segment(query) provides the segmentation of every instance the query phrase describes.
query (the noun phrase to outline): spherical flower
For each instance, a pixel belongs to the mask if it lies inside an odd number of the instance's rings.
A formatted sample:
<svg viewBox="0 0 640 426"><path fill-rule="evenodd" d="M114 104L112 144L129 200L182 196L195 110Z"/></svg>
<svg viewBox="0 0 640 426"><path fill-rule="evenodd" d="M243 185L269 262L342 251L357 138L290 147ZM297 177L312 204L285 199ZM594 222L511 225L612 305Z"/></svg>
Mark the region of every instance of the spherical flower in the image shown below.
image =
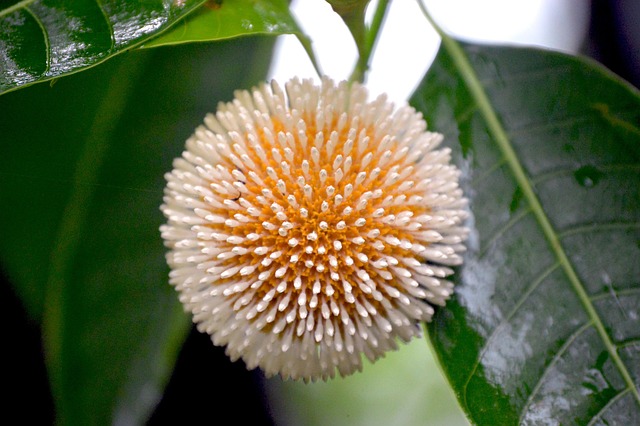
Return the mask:
<svg viewBox="0 0 640 426"><path fill-rule="evenodd" d="M453 292L453 284L445 278L454 272L449 266L460 264L467 231L462 224L466 216L466 201L458 184L459 172L450 162L450 149L437 149L443 135L427 131L423 117L408 105L395 110L383 95L369 102L366 88L357 83L336 83L325 77L319 86L308 80L292 79L283 90L276 82L236 93L234 101L219 106L186 142L186 149L169 172L162 210L169 222L160 229L169 252L170 280L200 331L209 333L214 344L224 346L232 361L242 357L248 368L260 367L267 376L309 380L347 375L362 368L362 354L372 361L421 333L420 322L431 320L435 305L443 305Z"/></svg>

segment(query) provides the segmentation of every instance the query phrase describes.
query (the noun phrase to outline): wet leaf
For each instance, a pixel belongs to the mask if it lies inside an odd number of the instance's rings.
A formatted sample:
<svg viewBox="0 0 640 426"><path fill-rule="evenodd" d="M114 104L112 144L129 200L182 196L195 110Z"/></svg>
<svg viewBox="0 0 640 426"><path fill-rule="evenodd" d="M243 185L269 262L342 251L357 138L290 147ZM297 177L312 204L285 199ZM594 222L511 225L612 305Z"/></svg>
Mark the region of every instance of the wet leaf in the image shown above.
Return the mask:
<svg viewBox="0 0 640 426"><path fill-rule="evenodd" d="M263 0L227 0L223 1L208 0L169 0L137 1L115 0L102 1L84 0L26 0L0 6L0 94L28 85L61 77L96 65L114 56L145 43L147 47L195 41L210 41L251 34L277 34L299 32L284 0L269 1ZM155 37L173 27L166 37L149 43Z"/></svg>
<svg viewBox="0 0 640 426"><path fill-rule="evenodd" d="M214 1L210 0L202 7L170 30L146 43L142 47L152 47L170 44L211 41L252 34L303 34L290 14L287 0L224 0Z"/></svg>
<svg viewBox="0 0 640 426"><path fill-rule="evenodd" d="M467 45L445 38L435 62L410 101L424 113L430 127L444 134L463 173L463 185L470 202L472 232L464 265L456 272L457 292L445 308L439 310L429 328L430 337L452 386L469 418L477 424L636 424L640 422L640 144L640 96L636 90L593 62L552 52L531 49Z"/></svg>
<svg viewBox="0 0 640 426"><path fill-rule="evenodd" d="M86 0L75 1L41 0L15 2L11 5L3 5L0 10L0 93L16 89L22 86L62 76L95 65L144 41L164 30L201 5L205 0L190 0L175 2L163 2L157 1L135 2L116 0L101 2Z"/></svg>

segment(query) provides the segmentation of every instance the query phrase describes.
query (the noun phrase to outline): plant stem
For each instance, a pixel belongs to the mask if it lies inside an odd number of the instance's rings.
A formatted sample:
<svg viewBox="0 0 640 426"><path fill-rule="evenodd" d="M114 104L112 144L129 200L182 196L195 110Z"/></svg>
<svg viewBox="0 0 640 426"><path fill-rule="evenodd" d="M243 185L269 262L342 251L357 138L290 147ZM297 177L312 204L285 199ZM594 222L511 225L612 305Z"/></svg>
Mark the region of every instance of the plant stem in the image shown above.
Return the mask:
<svg viewBox="0 0 640 426"><path fill-rule="evenodd" d="M349 80L362 82L366 73L367 62L366 53L366 33L365 18L366 2L340 9L334 6L334 10L340 15L343 21L347 26L356 44L358 52L358 59Z"/></svg>
<svg viewBox="0 0 640 426"><path fill-rule="evenodd" d="M358 60L348 81L355 81L364 82L367 73L369 69L371 56L385 16L389 5L389 0L379 0L370 28L366 28L364 20L365 16L365 7L359 10L348 17L343 16L343 19L349 28L355 40L358 50Z"/></svg>
<svg viewBox="0 0 640 426"><path fill-rule="evenodd" d="M389 0L380 0L378 4L372 20L371 24L367 33L366 42L367 56L371 55L384 18L388 10L389 4Z"/></svg>

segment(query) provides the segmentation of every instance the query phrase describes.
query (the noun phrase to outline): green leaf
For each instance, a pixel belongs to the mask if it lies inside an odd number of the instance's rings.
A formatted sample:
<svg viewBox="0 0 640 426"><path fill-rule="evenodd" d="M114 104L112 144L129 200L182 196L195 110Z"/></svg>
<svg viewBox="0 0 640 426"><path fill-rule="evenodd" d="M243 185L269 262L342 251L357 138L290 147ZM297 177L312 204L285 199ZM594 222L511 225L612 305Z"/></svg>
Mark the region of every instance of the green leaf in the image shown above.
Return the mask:
<svg viewBox="0 0 640 426"><path fill-rule="evenodd" d="M21 0L10 6L0 6L0 94L32 84L57 78L88 68L144 43L146 47L197 41L215 41L243 35L295 33L304 38L289 12L286 0L209 0L162 0L142 1L112 0ZM166 36L149 41L172 27Z"/></svg>
<svg viewBox="0 0 640 426"><path fill-rule="evenodd" d="M142 1L108 0L104 1L84 0L22 0L9 6L3 5L0 10L0 94L23 86L62 76L93 66L158 34L201 5L205 0L163 1Z"/></svg>
<svg viewBox="0 0 640 426"><path fill-rule="evenodd" d="M465 263L456 273L457 293L444 309L439 309L429 329L430 337L449 380L470 420L478 424L637 424L640 420L640 172L640 97L637 91L598 65L584 59L534 49L462 45L445 36L438 57L410 101L424 114L431 128L443 133L463 173L462 184L470 201L471 231Z"/></svg>
<svg viewBox="0 0 640 426"><path fill-rule="evenodd" d="M252 34L303 34L290 13L287 0L219 0L218 2L210 1L191 15L185 20L160 36L146 43L143 47L153 47L163 45L217 40Z"/></svg>
<svg viewBox="0 0 640 426"><path fill-rule="evenodd" d="M60 424L142 423L160 395L189 323L168 280L165 252L158 229L164 218L159 210L164 184L163 174L170 170L172 159L182 152L186 138L219 101L231 100L233 89L246 87L264 78L271 54L272 39L246 38L212 44L202 44L131 52L85 72L65 78L53 85L38 85L0 97L0 127L3 133L0 148L0 261L31 317L42 321L46 360Z"/></svg>

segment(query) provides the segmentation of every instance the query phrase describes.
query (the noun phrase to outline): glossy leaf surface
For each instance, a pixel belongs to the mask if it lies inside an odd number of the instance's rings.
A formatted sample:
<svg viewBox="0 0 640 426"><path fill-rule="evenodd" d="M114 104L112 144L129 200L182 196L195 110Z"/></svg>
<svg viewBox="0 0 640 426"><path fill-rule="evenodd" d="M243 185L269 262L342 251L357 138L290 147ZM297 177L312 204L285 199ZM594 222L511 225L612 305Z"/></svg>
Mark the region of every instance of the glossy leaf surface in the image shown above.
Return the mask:
<svg viewBox="0 0 640 426"><path fill-rule="evenodd" d="M218 2L209 2L168 31L144 44L143 48L171 44L211 41L252 34L279 34L296 33L300 34L300 30L289 12L288 2L284 0L226 0Z"/></svg>
<svg viewBox="0 0 640 426"><path fill-rule="evenodd" d="M82 0L76 1L62 0L25 0L9 5L3 4L0 12L0 93L25 85L58 77L97 64L116 54L132 47L162 31L202 4L205 0L189 0L177 2L155 1L128 1L116 0L100 1Z"/></svg>
<svg viewBox="0 0 640 426"><path fill-rule="evenodd" d="M113 0L22 0L0 5L0 94L23 86L56 78L96 65L118 54L147 42L173 26L174 30L165 38L152 45L165 45L190 41L219 40L237 36L260 33L279 34L298 31L285 1L230 0L222 2L199 0L163 0L141 1Z"/></svg>
<svg viewBox="0 0 640 426"><path fill-rule="evenodd" d="M46 355L59 424L141 424L159 398L189 323L169 282L164 249L158 229L164 218L159 210L164 184L163 174L171 169L171 161L183 151L185 141L208 112L217 108L217 102L230 100L234 89L247 87L264 78L271 54L271 39L246 38L208 45L202 44L132 52L87 71L62 79L54 85L37 85L0 97L0 127L3 131L0 146L0 263L31 316L42 322Z"/></svg>
<svg viewBox="0 0 640 426"><path fill-rule="evenodd" d="M462 45L446 39L434 63L410 102L425 114L429 127L443 133L463 174L463 185L470 202L472 232L464 265L456 271L457 293L444 309L439 309L428 332L451 384L470 419L477 424L594 424L640 424L640 97L637 91L594 63L566 55L532 49Z"/></svg>

